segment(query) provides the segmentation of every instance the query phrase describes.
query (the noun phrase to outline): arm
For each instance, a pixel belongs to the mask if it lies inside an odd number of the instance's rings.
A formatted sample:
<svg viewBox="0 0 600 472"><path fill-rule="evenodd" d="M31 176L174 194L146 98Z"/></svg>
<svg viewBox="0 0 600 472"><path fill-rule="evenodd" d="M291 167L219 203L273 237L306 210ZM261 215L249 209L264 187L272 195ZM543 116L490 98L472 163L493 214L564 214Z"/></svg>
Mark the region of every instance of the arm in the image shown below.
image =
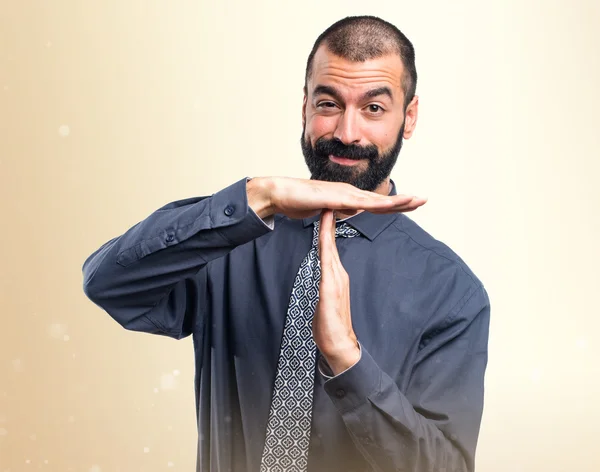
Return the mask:
<svg viewBox="0 0 600 472"><path fill-rule="evenodd" d="M325 383L325 389L340 413L357 447L376 471L437 472L470 472L474 470L474 458L483 407L484 376L487 360L487 348L490 307L488 296L483 287L477 287L464 297L462 306L458 306L445 320L452 320L431 328L430 333L441 330L422 341L406 393L400 391L393 379L381 370L365 348L361 345L360 359L355 365Z"/></svg>
<svg viewBox="0 0 600 472"><path fill-rule="evenodd" d="M164 206L120 236L109 241L88 257L83 266L84 290L87 296L126 329L166 335L178 339L185 337L192 333L197 322L195 316L204 299L206 283L206 264L229 253L235 247L246 243L268 232L269 228L261 218L266 219L277 213L296 218L318 214L322 208L336 208L350 210L366 209L383 212L412 211L426 202L422 199L401 195L386 197L369 192L362 191L348 184L289 178L260 177L250 180L244 179L210 197L200 197L177 201Z"/></svg>
<svg viewBox="0 0 600 472"><path fill-rule="evenodd" d="M209 197L199 197L173 202L159 209L121 235L107 242L87 258L83 265L83 288L87 296L126 329L164 335L178 339L188 336L193 330L195 309L204 297L202 291L206 285L203 268L212 260L225 255L237 246L250 241L271 230L257 215L256 211L267 219L270 215L263 200L259 200L255 185L244 179Z"/></svg>
<svg viewBox="0 0 600 472"><path fill-rule="evenodd" d="M319 253L321 265L320 295L312 325L314 339L322 355L319 361L319 370L328 372L324 388L339 412L357 448L376 471L431 472L472 472L483 406L484 374L487 362L487 349L490 306L488 295L482 286L470 285L458 302L443 318L430 321L419 339L420 343L405 393L379 366L357 339L352 327L348 275L341 264L335 243L334 217L332 211L323 211L321 218L319 241Z"/></svg>

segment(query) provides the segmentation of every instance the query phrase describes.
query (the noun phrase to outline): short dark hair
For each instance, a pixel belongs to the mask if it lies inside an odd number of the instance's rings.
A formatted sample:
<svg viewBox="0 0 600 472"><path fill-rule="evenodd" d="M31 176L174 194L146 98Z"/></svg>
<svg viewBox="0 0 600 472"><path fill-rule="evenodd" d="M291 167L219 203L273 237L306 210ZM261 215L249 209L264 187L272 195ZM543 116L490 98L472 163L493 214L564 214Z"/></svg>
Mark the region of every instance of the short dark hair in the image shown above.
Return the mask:
<svg viewBox="0 0 600 472"><path fill-rule="evenodd" d="M305 91L307 86L308 79L312 72L314 56L319 47L324 44L330 52L338 56L351 61L360 62L380 57L387 54L396 53L400 56L405 70L402 79L402 86L405 97L404 103L405 109L413 98L416 91L417 77L414 47L408 39L397 27L375 16L351 16L338 21L325 30L316 40L307 61L305 77Z"/></svg>

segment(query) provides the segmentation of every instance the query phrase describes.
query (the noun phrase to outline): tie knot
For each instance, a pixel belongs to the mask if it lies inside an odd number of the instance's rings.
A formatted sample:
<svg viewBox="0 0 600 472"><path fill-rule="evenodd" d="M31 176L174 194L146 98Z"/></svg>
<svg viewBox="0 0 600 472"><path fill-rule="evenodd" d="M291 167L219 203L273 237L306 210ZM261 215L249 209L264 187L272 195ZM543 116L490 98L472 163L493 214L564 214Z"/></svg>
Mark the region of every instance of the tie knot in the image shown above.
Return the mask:
<svg viewBox="0 0 600 472"><path fill-rule="evenodd" d="M335 235L336 238L339 237L349 238L358 236L360 233L355 229L350 226L347 223L343 222L336 226ZM319 228L320 222L316 221L314 224L313 239L313 247L317 247L318 243L319 232Z"/></svg>
<svg viewBox="0 0 600 472"><path fill-rule="evenodd" d="M337 237L343 237L347 238L354 237L359 235L359 232L355 229L348 225L348 224L344 222L336 226L336 230L335 235Z"/></svg>

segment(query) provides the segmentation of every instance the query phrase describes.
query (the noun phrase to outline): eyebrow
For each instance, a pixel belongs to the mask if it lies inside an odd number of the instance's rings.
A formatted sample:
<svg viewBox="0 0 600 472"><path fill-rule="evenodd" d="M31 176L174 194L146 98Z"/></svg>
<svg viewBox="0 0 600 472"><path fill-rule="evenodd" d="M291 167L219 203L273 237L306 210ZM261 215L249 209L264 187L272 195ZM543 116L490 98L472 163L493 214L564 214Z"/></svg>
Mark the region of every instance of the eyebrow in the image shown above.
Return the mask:
<svg viewBox="0 0 600 472"><path fill-rule="evenodd" d="M393 97L392 92L389 87L385 86L384 86L374 89L373 89L367 92L363 95L363 98L373 98L382 95L387 95L393 102Z"/></svg>
<svg viewBox="0 0 600 472"><path fill-rule="evenodd" d="M339 101L343 101L341 98L341 96L336 89L330 86L322 85L317 85L313 91L313 95L317 96L320 95L329 95L335 99Z"/></svg>
<svg viewBox="0 0 600 472"><path fill-rule="evenodd" d="M334 88L330 86L322 85L317 85L313 91L313 95L329 95L335 99L341 102L343 101L341 96L339 92ZM368 98L374 98L383 95L387 95L393 102L393 97L391 89L386 86L381 87L370 90L363 94L360 100L364 100Z"/></svg>

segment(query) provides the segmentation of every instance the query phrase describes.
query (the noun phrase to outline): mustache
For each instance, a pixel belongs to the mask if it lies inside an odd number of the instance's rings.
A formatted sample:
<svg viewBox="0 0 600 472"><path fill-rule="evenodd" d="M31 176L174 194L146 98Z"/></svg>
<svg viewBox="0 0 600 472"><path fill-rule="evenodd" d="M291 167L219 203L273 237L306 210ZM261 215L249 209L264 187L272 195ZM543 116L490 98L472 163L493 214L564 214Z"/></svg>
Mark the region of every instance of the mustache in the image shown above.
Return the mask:
<svg viewBox="0 0 600 472"><path fill-rule="evenodd" d="M347 145L336 139L330 139L320 138L315 142L314 149L316 154L326 158L331 155L357 160L366 159L372 161L377 159L378 155L378 150L376 146L372 145L367 146Z"/></svg>

